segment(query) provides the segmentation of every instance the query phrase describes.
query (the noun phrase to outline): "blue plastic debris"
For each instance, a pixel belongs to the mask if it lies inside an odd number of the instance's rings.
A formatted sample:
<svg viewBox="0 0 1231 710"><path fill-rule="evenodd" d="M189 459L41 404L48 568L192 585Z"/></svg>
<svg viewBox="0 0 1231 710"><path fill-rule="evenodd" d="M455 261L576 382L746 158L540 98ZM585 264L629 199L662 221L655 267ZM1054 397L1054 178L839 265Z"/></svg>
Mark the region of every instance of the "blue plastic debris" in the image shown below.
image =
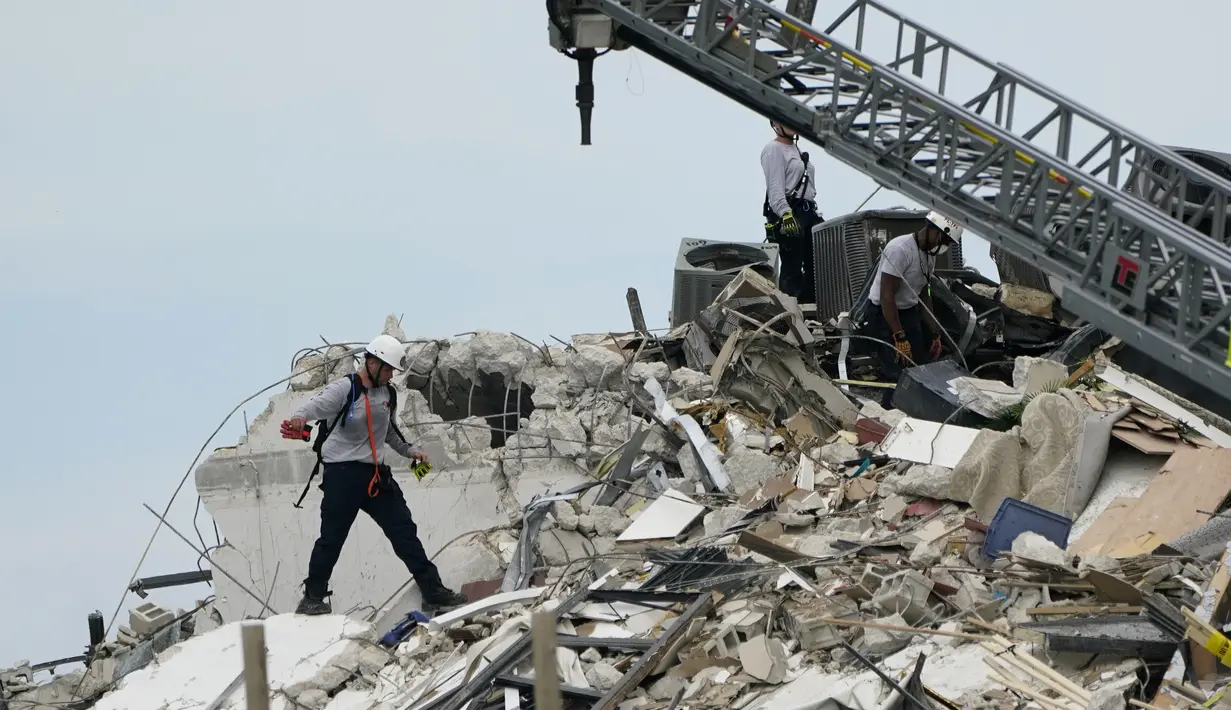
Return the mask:
<svg viewBox="0 0 1231 710"><path fill-rule="evenodd" d="M1012 498L1006 498L1002 502L997 512L989 525L983 547L984 554L990 557L998 557L1002 553L1010 550L1013 542L1023 532L1033 532L1052 542L1062 550L1066 548L1072 522L1069 518Z"/></svg>
<svg viewBox="0 0 1231 710"><path fill-rule="evenodd" d="M402 642L413 630L417 625L429 623L429 619L422 611L415 610L410 612L390 631L385 634L381 639L381 645L388 647L392 647Z"/></svg>

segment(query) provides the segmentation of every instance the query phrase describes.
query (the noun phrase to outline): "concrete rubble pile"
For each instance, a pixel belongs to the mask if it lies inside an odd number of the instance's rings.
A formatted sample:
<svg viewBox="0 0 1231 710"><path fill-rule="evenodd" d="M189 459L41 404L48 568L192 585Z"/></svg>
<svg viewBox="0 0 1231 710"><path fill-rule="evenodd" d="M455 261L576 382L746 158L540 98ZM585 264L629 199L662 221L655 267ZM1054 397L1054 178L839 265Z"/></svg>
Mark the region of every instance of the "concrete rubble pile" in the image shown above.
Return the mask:
<svg viewBox="0 0 1231 710"><path fill-rule="evenodd" d="M748 268L693 322L658 338L644 332L575 336L567 347L537 346L513 335L485 333L445 342L410 342L408 375L399 383L400 423L435 456L439 476L478 467L498 483L502 522L458 546L477 546L496 562L441 569L463 584L471 604L430 619L406 604L381 606L381 615L269 618L273 707L455 710L465 707L528 707L534 702L533 613L555 614L555 665L566 707L653 708L1018 708L1223 707L1231 645L1223 635L1231 570L1231 518L1217 515L1231 489L1231 437L1221 419L1117 368L1108 357L1117 344L1101 342L1072 366L1044 355L1016 357L1001 379L982 379L949 361L907 370L897 384L831 378L825 363L832 331ZM102 697L97 707L242 707L235 622L166 651ZM309 393L350 366L341 350L299 359L293 391ZM219 648L222 670L190 689L158 691L210 648ZM958 373L932 389L919 371L940 366ZM558 473L553 483L528 488L546 469ZM881 405L883 390L896 387L891 410ZM286 412L272 403L266 420ZM405 338L393 319L385 330Z"/></svg>
<svg viewBox="0 0 1231 710"><path fill-rule="evenodd" d="M88 644L85 655L36 664L23 660L6 669L0 669L0 710L51 710L55 708L93 706L93 702L118 686L125 678L146 668L164 653L173 654L181 642L204 635L222 626L222 620L209 600L203 600L190 610L171 611L151 602L140 603L128 611L128 624L118 624L114 640L103 639L101 617L91 619L91 634L98 637L97 642ZM55 674L58 668L84 662L86 666L63 674Z"/></svg>

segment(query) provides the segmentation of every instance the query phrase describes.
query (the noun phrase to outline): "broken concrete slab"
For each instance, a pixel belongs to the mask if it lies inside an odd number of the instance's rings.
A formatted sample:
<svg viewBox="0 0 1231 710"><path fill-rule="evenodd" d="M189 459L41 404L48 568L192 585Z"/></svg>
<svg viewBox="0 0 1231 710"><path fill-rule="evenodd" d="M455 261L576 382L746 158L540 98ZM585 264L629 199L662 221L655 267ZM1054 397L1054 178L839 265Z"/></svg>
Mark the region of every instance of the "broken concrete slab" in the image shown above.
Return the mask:
<svg viewBox="0 0 1231 710"><path fill-rule="evenodd" d="M672 371L668 379L673 395L686 400L691 400L707 398L713 394L713 378L707 373L702 373L682 366Z"/></svg>
<svg viewBox="0 0 1231 710"><path fill-rule="evenodd" d="M737 447L735 451L728 454L723 462L731 482L731 491L739 496L754 491L782 472L783 463L781 459L747 447Z"/></svg>
<svg viewBox="0 0 1231 710"><path fill-rule="evenodd" d="M452 375L472 380L479 373L502 376L506 382L524 382L528 364L532 358L538 360L540 356L533 345L511 334L488 331L478 331L468 338L460 338L449 341L448 346L439 352L436 369L444 376Z"/></svg>
<svg viewBox="0 0 1231 710"><path fill-rule="evenodd" d="M335 615L313 617L286 614L266 618L267 673L276 708L288 708L313 691L331 692L347 681L350 674L358 670L363 651L377 641L371 625ZM189 639L165 652L156 663L125 677L117 689L103 696L94 707L100 710L160 710L172 704L205 707L221 696L233 678L242 672L242 656L238 651L240 643L240 623L231 623L206 634ZM221 710L238 710L246 706L242 689L237 688L217 707Z"/></svg>
<svg viewBox="0 0 1231 710"><path fill-rule="evenodd" d="M568 390L575 393L583 390L609 387L616 388L620 386L627 361L622 355L611 348L599 345L582 345L577 347L576 352L570 354L565 369L568 379Z"/></svg>

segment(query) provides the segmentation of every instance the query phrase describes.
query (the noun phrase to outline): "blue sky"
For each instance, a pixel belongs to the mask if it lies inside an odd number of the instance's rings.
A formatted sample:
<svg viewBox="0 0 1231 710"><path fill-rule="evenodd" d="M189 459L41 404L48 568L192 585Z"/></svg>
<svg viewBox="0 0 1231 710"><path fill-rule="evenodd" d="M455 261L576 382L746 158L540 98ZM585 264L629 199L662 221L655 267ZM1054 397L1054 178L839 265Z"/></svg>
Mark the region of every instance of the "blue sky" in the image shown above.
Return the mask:
<svg viewBox="0 0 1231 710"><path fill-rule="evenodd" d="M514 331L533 339L629 327L624 289L638 287L650 326L665 325L674 255L682 237L759 242L763 185L756 156L772 135L762 118L638 52L615 53L598 61L593 147L579 147L573 63L549 49L542 2L410 3L176 3L120 0L104 3L11 2L0 5L0 327L8 343L0 357L11 398L0 411L0 466L5 471L0 533L8 548L0 592L0 667L12 659L43 660L80 653L87 640L85 615L97 607L109 619L156 522L140 504L162 508L205 438L237 401L285 375L293 352L320 339L359 340L377 333L386 312L404 313L407 334L438 337L482 328ZM1219 66L1231 6L1189 0L1185 16L1139 1L977 3L972 0L896 1L892 5L974 49L1027 72L1159 142L1226 150L1224 103L1203 67ZM818 202L830 217L855 209L875 184L812 148L819 165ZM191 570L196 556L164 529L141 576ZM209 591L200 585L154 599L185 606ZM189 527L195 496L189 484L172 521ZM966 259L989 273L986 247L970 240ZM908 203L882 190L869 207ZM230 444L241 429L237 419L215 443ZM1183 61L1162 61L1170 46L1183 49Z"/></svg>

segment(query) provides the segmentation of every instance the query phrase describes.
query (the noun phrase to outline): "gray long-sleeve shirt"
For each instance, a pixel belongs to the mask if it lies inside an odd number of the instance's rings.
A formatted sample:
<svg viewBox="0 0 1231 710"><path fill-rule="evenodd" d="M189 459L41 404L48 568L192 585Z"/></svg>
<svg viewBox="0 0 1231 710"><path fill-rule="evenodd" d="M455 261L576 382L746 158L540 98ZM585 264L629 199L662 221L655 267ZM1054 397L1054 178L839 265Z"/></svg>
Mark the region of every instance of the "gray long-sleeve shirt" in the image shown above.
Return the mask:
<svg viewBox="0 0 1231 710"><path fill-rule="evenodd" d="M801 152L794 144L789 144L774 140L765 146L761 152L760 159L765 178L768 201L771 208L780 217L790 210L787 200L787 190L796 188L803 175L804 165ZM815 199L815 164L810 161L807 166L809 181L803 195L794 195L810 201Z"/></svg>
<svg viewBox="0 0 1231 710"><path fill-rule="evenodd" d="M328 437L322 449L322 459L327 463L354 461L372 461L372 451L369 441L364 393L358 393L348 416L343 416ZM365 390L370 399L372 433L375 440L388 444L394 451L409 459L420 452L418 448L403 440L391 422L390 398L386 387ZM310 422L323 419L331 423L344 406L351 387L350 377L343 377L329 383L294 412L294 417L301 417ZM377 454L381 453L381 446L377 444Z"/></svg>

